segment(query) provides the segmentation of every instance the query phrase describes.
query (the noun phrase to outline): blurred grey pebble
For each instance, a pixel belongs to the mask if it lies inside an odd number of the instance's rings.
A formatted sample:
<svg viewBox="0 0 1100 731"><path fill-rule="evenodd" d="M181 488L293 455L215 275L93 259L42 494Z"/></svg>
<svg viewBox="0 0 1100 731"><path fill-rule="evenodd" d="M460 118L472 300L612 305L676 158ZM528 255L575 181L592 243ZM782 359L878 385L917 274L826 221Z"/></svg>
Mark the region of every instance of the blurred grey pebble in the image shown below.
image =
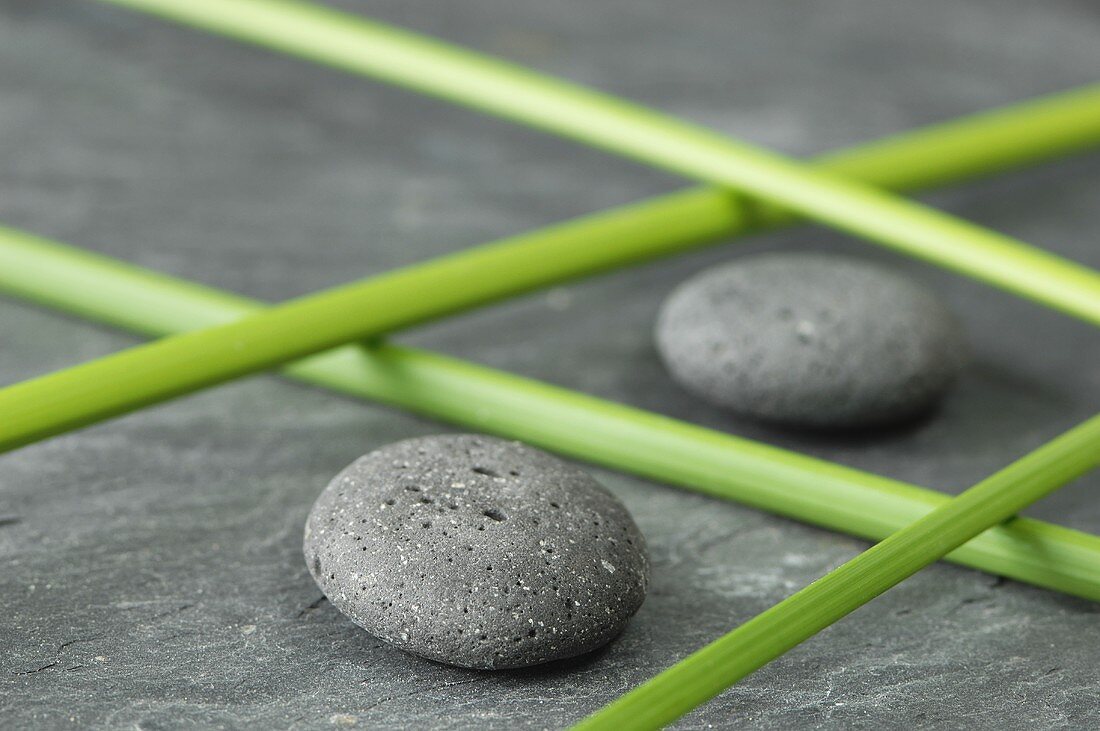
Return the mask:
<svg viewBox="0 0 1100 731"><path fill-rule="evenodd" d="M313 577L334 606L372 634L408 652L451 665L485 669L524 667L575 656L599 648L619 634L644 600L650 567L643 536L622 504L585 472L541 451L518 443L477 435L442 435L400 441L365 455L336 476L313 505L305 527L304 554Z"/></svg>
<svg viewBox="0 0 1100 731"><path fill-rule="evenodd" d="M705 271L679 286L664 303L656 328L657 349L675 381L694 394L747 417L788 426L821 429L867 428L905 421L926 412L944 395L967 362L968 347L960 324L936 294L888 268L859 259L827 254L785 253L748 257Z"/></svg>

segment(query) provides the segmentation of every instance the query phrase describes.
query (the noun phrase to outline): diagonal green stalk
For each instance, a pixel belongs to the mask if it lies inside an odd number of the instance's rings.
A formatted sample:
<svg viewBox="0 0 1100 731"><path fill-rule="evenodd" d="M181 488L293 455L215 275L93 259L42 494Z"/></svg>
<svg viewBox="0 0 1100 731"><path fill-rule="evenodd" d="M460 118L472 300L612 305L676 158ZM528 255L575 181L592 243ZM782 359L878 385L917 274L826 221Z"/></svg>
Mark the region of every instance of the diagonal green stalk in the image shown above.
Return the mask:
<svg viewBox="0 0 1100 731"><path fill-rule="evenodd" d="M798 592L640 686L574 727L575 729L615 731L657 729L679 717L971 539L1100 464L1100 417L1094 417L989 477Z"/></svg>
<svg viewBox="0 0 1100 731"><path fill-rule="evenodd" d="M750 206L746 201L715 189L701 188L611 210L285 303L244 320L176 336L0 390L0 450L9 449L354 340L366 338L571 278L678 251L730 233L786 220L781 209ZM1067 98L1059 97L936 127L826 157L822 164L837 172L863 176L867 181L900 184L945 178L935 158L920 152L958 145L961 151L943 167L952 174L979 174L992 155L982 140L994 140L998 150L1010 136L1016 141L1014 160L1025 160L1070 149L1090 138L1070 128L1061 144L1040 133L1065 114ZM85 303L114 300L122 292L95 279L80 279L83 268L76 267L77 283L40 253L50 247L16 232L8 232L0 263L8 290L46 301L78 288ZM1036 272L1033 279L1051 290L1060 286L1048 273ZM898 173L897 162L908 161L910 176ZM54 264L72 259L59 256Z"/></svg>
<svg viewBox="0 0 1100 731"><path fill-rule="evenodd" d="M348 346L299 361L285 370L291 377L354 396L376 400L486 432L519 439L578 458L872 540L881 539L949 500L946 495L914 486L436 354L386 345L368 348ZM18 257L19 267L0 266L0 289L90 318L156 337L241 319L263 308L262 303L190 283L60 244L6 231L0 237L0 262ZM949 560L1026 582L1100 601L1100 538L1034 520L1020 519L992 529L950 554Z"/></svg>
<svg viewBox="0 0 1100 731"><path fill-rule="evenodd" d="M808 169L800 163L655 111L462 48L364 18L293 0L98 0L151 13L355 73L371 76L567 137L715 185L731 187L822 222L1043 303L1094 324L1100 324L1100 283L1092 272L1000 234L904 200L858 182ZM1100 118L1100 100L1081 111L1095 124ZM1043 284L1057 279L1057 288Z"/></svg>
<svg viewBox="0 0 1100 731"><path fill-rule="evenodd" d="M912 191L956 183L1094 148L1100 143L1100 86L1089 86L980 113L818 156L809 162L825 171L896 191ZM681 252L731 236L795 221L794 215L778 206L749 202L720 187L702 186L620 207L509 240L512 245L528 245L530 255L549 263L538 286L546 286L572 277L589 275ZM161 329L145 330L143 323L162 314L168 331L175 331L171 307L161 313L156 297L124 279L102 287L90 273L93 269L108 278L118 266L110 260L90 255L81 259L67 246L55 260L43 255L50 243L9 231L0 254L0 284L8 291L47 305L56 304L81 314L85 308L110 307L116 296L131 297L141 311L136 322L128 319L138 311L115 313L113 324L163 334ZM1056 289L1058 280L1039 272L1034 275L1041 287ZM159 286L182 290L185 296L193 287L174 279ZM73 288L80 290L79 302L68 295Z"/></svg>
<svg viewBox="0 0 1100 731"><path fill-rule="evenodd" d="M170 337L138 346L80 365L0 389L0 452L343 344L364 339L524 292L548 282L590 271L593 259L586 242L594 231L612 241L624 235L662 238L661 219L650 210L651 230L621 231L615 218L596 220L591 226L575 223L478 247L286 302L236 321ZM12 244L5 267L22 287L35 286L43 272L25 257L27 239L10 230L4 237ZM114 297L118 294L96 282L89 282L90 298ZM600 225L610 222L610 232Z"/></svg>

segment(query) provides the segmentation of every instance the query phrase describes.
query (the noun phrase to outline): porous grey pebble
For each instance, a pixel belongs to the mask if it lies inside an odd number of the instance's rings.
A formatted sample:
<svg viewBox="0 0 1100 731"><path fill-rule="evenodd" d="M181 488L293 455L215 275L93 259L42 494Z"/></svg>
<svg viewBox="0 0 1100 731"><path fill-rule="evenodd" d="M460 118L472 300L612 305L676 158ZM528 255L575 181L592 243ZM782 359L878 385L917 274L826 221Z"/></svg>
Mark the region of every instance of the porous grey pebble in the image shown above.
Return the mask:
<svg viewBox="0 0 1100 731"><path fill-rule="evenodd" d="M478 435L442 435L396 442L360 458L333 479L313 506L305 526L304 555L315 581L338 609L372 634L409 652L452 665L483 669L523 667L574 656L599 648L619 634L643 601L648 580L648 559L642 535L623 505L586 473L546 453L521 444Z"/></svg>
<svg viewBox="0 0 1100 731"><path fill-rule="evenodd" d="M701 273L677 288L663 306L656 328L657 349L676 382L696 394L740 414L765 421L807 428L862 428L904 421L925 412L945 393L965 364L968 350L960 325L935 294L883 266L839 255L784 253L745 258Z"/></svg>

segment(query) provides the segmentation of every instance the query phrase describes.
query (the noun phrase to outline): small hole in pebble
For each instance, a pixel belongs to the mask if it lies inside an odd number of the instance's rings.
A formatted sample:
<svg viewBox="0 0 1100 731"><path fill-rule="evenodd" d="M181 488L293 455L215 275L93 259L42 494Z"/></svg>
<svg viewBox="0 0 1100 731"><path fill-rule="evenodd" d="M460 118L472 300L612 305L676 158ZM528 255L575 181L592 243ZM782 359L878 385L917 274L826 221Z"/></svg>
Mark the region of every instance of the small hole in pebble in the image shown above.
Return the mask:
<svg viewBox="0 0 1100 731"><path fill-rule="evenodd" d="M505 514L501 511L495 508L491 508L483 511L483 515L494 521L499 522L506 520Z"/></svg>
<svg viewBox="0 0 1100 731"><path fill-rule="evenodd" d="M430 521L426 521L422 523L422 528L426 529L431 527L432 523Z"/></svg>
<svg viewBox="0 0 1100 731"><path fill-rule="evenodd" d="M491 469L484 467L479 466L475 466L471 469L475 473L491 477L499 477L499 473Z"/></svg>
<svg viewBox="0 0 1100 731"><path fill-rule="evenodd" d="M391 498L384 501L385 505L389 506L393 506L395 503L395 499Z"/></svg>
<svg viewBox="0 0 1100 731"><path fill-rule="evenodd" d="M425 504L432 504L433 500L431 498L425 497L420 498L420 503Z"/></svg>
<svg viewBox="0 0 1100 731"><path fill-rule="evenodd" d="M550 502L549 504L552 508L556 508L554 509L560 508L560 505L556 502Z"/></svg>
<svg viewBox="0 0 1100 731"><path fill-rule="evenodd" d="M420 492L420 488L417 486L407 486L406 485L405 490L412 492Z"/></svg>
<svg viewBox="0 0 1100 731"><path fill-rule="evenodd" d="M528 637L535 637L537 633L535 629L531 629L528 633Z"/></svg>
<svg viewBox="0 0 1100 731"><path fill-rule="evenodd" d="M477 530L482 531L486 530L485 529L484 525L479 525L481 526L478 526Z"/></svg>
<svg viewBox="0 0 1100 731"><path fill-rule="evenodd" d="M510 470L509 473L512 476L519 476L520 472L517 470Z"/></svg>
<svg viewBox="0 0 1100 731"><path fill-rule="evenodd" d="M487 571L491 571L493 570L491 565L487 565L486 568Z"/></svg>

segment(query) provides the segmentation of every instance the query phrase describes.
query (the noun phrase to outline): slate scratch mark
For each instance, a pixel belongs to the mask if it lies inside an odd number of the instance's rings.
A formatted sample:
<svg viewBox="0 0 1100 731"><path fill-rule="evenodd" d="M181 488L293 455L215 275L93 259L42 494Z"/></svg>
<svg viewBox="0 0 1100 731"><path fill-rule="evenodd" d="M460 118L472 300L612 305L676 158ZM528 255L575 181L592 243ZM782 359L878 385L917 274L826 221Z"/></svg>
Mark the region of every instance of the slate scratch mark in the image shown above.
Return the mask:
<svg viewBox="0 0 1100 731"><path fill-rule="evenodd" d="M143 621L151 623L182 612L194 606L193 604L183 604L172 609L152 616Z"/></svg>
<svg viewBox="0 0 1100 731"><path fill-rule="evenodd" d="M106 635L100 635L86 638L75 638L59 644L54 654L56 658L54 661L40 667L21 671L11 671L15 675L32 675L46 670L55 668L60 665L62 652L75 644L92 642L105 639ZM67 668L63 668L64 671L68 671L80 669L85 667L85 665L79 664Z"/></svg>
<svg viewBox="0 0 1100 731"><path fill-rule="evenodd" d="M29 670L19 671L12 671L12 674L17 675L31 675L56 667L60 662L55 660L55 661L43 666Z"/></svg>
<svg viewBox="0 0 1100 731"><path fill-rule="evenodd" d="M302 618L306 616L323 605L327 600L326 596L322 596L316 600L298 613L297 618Z"/></svg>
<svg viewBox="0 0 1100 731"><path fill-rule="evenodd" d="M364 713L386 703L396 700L424 694L452 687L470 684L486 680L489 677L477 677L471 679L442 684L425 688L414 690L407 693L393 695L384 697L372 704L362 708L360 712Z"/></svg>
<svg viewBox="0 0 1100 731"><path fill-rule="evenodd" d="M96 636L87 638L76 638L65 642L59 645L57 650L57 654L60 655L62 651L71 646L80 643L94 642L98 640L105 639L105 635Z"/></svg>

